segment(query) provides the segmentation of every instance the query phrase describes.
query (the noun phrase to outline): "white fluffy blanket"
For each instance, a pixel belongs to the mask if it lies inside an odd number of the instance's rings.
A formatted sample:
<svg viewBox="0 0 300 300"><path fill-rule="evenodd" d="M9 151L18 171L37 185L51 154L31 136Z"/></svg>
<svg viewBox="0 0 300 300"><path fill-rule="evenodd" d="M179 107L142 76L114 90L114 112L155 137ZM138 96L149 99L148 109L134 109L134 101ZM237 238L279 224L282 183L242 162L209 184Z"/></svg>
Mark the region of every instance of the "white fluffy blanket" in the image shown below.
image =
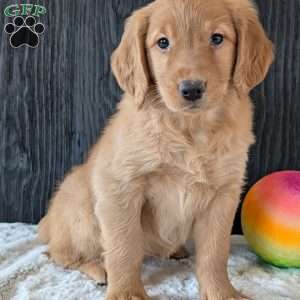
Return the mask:
<svg viewBox="0 0 300 300"><path fill-rule="evenodd" d="M77 271L65 270L51 262L43 253L47 248L37 242L36 226L20 224L5 224L0 224L0 300L6 300L10 299L17 300L85 300L104 299L106 288L97 285L91 280ZM255 300L300 300L300 270L274 268L263 263L252 253L248 249L242 237L235 236L232 240L232 251L228 266L230 277L234 286L245 294L250 296ZM143 280L148 293L154 300L167 299L178 300L199 299L197 282L193 272L194 259L192 255L191 258L178 261L163 259L150 259L145 262L143 272Z"/></svg>

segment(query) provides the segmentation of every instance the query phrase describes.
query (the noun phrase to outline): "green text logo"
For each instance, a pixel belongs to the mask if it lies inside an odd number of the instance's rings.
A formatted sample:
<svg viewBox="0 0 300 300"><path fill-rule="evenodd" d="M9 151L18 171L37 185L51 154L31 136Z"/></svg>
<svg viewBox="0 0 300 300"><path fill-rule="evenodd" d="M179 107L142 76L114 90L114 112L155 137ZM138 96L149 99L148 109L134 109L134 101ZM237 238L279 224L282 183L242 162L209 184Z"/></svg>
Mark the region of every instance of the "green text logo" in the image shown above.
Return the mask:
<svg viewBox="0 0 300 300"><path fill-rule="evenodd" d="M45 7L40 5L26 4L14 4L6 7L4 11L5 16L10 17L32 15L38 17L39 17L46 14L46 9Z"/></svg>

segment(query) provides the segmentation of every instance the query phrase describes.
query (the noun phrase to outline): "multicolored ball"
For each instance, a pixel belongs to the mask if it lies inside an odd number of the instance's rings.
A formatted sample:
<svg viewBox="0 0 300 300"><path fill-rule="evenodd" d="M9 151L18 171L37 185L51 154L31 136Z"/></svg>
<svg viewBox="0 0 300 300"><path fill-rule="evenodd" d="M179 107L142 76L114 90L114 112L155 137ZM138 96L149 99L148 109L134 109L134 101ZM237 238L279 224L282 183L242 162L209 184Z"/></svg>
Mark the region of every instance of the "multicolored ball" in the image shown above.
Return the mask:
<svg viewBox="0 0 300 300"><path fill-rule="evenodd" d="M281 267L300 267L300 171L284 171L274 173L263 178L254 185L247 194L242 207L242 226L245 237L253 251L268 263Z"/></svg>

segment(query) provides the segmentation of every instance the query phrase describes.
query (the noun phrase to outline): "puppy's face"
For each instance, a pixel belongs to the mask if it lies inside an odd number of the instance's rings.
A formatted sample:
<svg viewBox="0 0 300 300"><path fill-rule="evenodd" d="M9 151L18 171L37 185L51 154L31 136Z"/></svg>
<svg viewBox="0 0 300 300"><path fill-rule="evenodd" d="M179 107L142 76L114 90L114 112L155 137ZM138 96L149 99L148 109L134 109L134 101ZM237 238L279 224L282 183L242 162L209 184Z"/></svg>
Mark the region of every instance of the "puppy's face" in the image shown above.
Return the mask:
<svg viewBox="0 0 300 300"><path fill-rule="evenodd" d="M222 1L161 1L159 6L153 12L150 18L146 41L146 46L151 74L167 107L173 111L196 112L216 104L221 101L227 90L232 76L236 54L236 34L233 21L228 10Z"/></svg>
<svg viewBox="0 0 300 300"><path fill-rule="evenodd" d="M155 86L160 95L160 100L173 112L194 113L220 104L230 88L237 89L239 93L248 94L251 89L263 80L273 59L272 45L266 36L257 16L256 12L250 0L158 0L148 6L134 13L128 20L121 43L112 56L112 65L114 73L122 89L132 95L139 107L144 103L148 91L151 86Z"/></svg>

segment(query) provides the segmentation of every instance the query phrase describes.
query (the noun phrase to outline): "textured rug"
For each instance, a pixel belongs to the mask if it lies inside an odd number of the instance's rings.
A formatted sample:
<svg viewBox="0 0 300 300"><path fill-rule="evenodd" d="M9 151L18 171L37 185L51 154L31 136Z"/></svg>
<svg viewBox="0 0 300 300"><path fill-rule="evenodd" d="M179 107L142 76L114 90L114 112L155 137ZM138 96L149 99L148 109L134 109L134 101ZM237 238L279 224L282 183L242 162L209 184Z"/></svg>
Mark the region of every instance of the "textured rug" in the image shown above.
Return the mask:
<svg viewBox="0 0 300 300"><path fill-rule="evenodd" d="M9 224L1 223L0 228L0 300L6 300L10 299L17 300L89 300L95 299L99 300L104 298L106 288L99 286L78 271L65 270L51 262L43 253L47 249L37 241L37 227L23 224ZM234 286L243 293L249 296L254 300L300 300L300 270L290 269L280 269L265 264L256 257L248 248L242 236L232 236L232 249L228 267L230 277ZM193 272L194 262L194 256L180 261L153 258L145 261L143 271L143 280L147 291L152 299L193 300L199 299L197 282Z"/></svg>

